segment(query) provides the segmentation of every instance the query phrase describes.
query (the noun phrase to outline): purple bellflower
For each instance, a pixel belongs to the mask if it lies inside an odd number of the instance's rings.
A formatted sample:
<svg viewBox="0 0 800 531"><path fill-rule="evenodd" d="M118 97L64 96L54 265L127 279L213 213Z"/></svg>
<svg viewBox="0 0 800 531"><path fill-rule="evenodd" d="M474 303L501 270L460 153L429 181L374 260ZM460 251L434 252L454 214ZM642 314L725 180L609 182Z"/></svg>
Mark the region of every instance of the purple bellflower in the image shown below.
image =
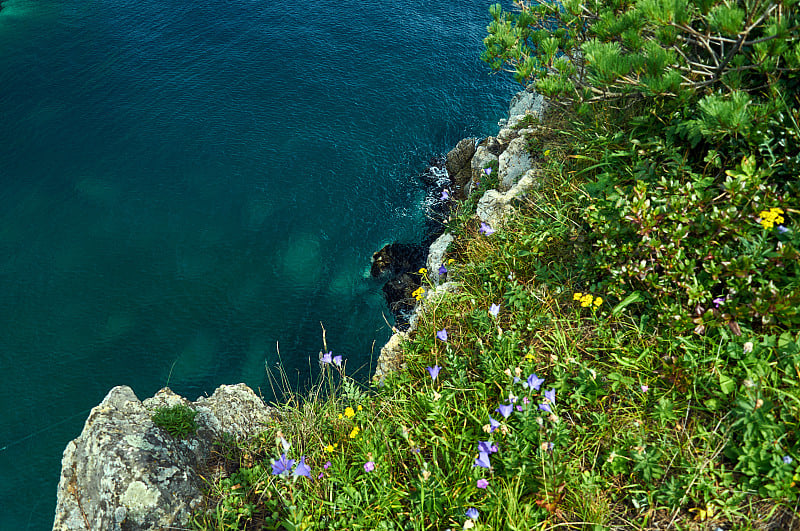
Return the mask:
<svg viewBox="0 0 800 531"><path fill-rule="evenodd" d="M305 463L305 456L301 456L300 460L294 470L293 475L296 476L303 476L311 478L310 477L311 468Z"/></svg>
<svg viewBox="0 0 800 531"><path fill-rule="evenodd" d="M287 458L285 453L283 453L280 458L272 463L272 474L277 475L288 474L293 466L295 461Z"/></svg>
<svg viewBox="0 0 800 531"><path fill-rule="evenodd" d="M474 467L490 468L491 466L489 457L489 453L483 452L479 452L478 456L475 460L473 466Z"/></svg>
<svg viewBox="0 0 800 531"><path fill-rule="evenodd" d="M490 225L484 222L481 222L479 232L487 236L488 236L494 233L495 231Z"/></svg>
<svg viewBox="0 0 800 531"><path fill-rule="evenodd" d="M511 404L503 404L498 407L495 411L499 412L504 418L508 418L509 416L513 411L513 405Z"/></svg>

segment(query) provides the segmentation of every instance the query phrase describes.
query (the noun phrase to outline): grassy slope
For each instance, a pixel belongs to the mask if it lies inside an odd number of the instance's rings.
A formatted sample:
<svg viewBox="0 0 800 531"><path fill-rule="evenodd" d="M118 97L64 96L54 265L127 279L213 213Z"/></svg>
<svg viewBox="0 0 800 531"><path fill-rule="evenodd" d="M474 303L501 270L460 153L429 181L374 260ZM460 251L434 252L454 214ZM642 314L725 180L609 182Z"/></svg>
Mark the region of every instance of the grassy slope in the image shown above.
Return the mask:
<svg viewBox="0 0 800 531"><path fill-rule="evenodd" d="M800 396L800 356L797 333L756 333L746 329L738 337L722 326L706 336L678 334L656 324L655 309L634 297L623 299L600 291L585 270L596 250L584 219L594 203L582 184L595 174L587 130L601 131L603 127L555 115L529 144L545 175L542 186L528 197L508 223L489 236L480 233L472 211L481 191L461 205L449 227L458 237L448 252L448 277L460 286L459 292L430 302L404 352L408 368L367 389L346 376L342 366L325 365L319 385L302 395L287 391L281 419L261 440L221 445L217 473L208 472L210 492L206 512L197 515L199 529L710 529L796 529L800 455L796 436ZM284 453L296 462L285 474L276 475L273 463ZM302 455L310 468L305 478L296 464Z"/></svg>

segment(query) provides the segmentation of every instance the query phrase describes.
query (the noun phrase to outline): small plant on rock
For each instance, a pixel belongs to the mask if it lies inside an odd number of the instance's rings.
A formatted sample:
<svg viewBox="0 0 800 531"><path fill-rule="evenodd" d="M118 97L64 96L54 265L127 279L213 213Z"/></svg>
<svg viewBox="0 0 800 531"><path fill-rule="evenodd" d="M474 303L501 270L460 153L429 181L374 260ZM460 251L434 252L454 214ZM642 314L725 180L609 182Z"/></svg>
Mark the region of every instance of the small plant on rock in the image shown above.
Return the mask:
<svg viewBox="0 0 800 531"><path fill-rule="evenodd" d="M175 438L185 438L195 434L198 428L195 418L197 412L188 406L181 404L177 404L173 406L163 406L157 408L151 418L155 425L166 431Z"/></svg>

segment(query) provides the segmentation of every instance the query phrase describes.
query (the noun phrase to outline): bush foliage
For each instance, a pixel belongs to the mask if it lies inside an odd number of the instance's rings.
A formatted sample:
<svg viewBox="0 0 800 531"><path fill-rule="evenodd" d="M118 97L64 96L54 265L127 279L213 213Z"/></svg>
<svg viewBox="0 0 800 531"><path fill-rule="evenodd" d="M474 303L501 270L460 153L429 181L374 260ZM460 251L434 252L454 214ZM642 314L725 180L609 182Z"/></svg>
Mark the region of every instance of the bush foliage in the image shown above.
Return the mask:
<svg viewBox="0 0 800 531"><path fill-rule="evenodd" d="M590 264L594 284L621 299L638 292L658 308L658 319L684 333L703 333L722 322L738 335L742 325L758 330L785 329L800 325L800 286L798 279L800 236L790 221L798 214L800 139L800 12L797 1L640 0L636 2L607 0L582 3L577 1L520 3L518 11L510 14L495 3L483 58L494 70L510 69L519 81L533 80L537 90L564 105L574 105L596 121L605 120L609 126L588 128L579 170L588 175L585 227L597 250Z"/></svg>

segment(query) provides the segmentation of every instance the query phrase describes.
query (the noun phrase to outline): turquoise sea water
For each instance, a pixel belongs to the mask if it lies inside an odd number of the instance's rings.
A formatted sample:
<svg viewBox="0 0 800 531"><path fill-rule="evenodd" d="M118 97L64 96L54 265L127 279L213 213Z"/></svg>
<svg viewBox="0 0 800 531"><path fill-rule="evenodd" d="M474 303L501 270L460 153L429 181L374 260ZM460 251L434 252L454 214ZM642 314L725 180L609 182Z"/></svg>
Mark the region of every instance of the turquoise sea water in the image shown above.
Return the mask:
<svg viewBox="0 0 800 531"><path fill-rule="evenodd" d="M129 384L142 400L164 385L192 399L224 383L245 382L271 399L264 366L275 367L279 354L292 381L302 386L315 369L324 325L329 347L346 358L349 371L364 375L390 333L383 316L390 318L377 282L367 277L370 255L387 242L419 240L424 227L423 188L415 178L432 156L448 151L461 137L493 134L516 86L493 76L478 59L490 2L467 0L308 0L210 0L202 3L150 1L5 0L0 16L0 465L0 530L48 529L52 524L61 453L68 441L78 435L89 410L115 385Z"/></svg>

